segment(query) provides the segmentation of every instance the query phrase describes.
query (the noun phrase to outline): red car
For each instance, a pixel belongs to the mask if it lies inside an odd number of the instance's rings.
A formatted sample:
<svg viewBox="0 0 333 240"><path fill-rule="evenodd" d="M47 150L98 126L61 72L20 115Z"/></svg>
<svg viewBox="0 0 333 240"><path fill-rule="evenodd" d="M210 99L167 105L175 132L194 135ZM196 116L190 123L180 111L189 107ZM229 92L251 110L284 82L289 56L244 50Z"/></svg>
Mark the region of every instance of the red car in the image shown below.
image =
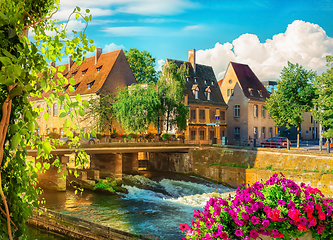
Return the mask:
<svg viewBox="0 0 333 240"><path fill-rule="evenodd" d="M288 139L284 137L273 137L271 138L270 138L261 142L260 145L262 147L273 147L282 148L287 147L287 141ZM289 142L289 147L291 144L289 140Z"/></svg>

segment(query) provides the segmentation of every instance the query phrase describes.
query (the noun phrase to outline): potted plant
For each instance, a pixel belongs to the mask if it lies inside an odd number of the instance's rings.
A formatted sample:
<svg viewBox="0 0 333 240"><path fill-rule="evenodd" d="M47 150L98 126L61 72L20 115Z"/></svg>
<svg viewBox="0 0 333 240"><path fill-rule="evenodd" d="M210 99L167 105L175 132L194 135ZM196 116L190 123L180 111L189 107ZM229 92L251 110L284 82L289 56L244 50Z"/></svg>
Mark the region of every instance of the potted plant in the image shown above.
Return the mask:
<svg viewBox="0 0 333 240"><path fill-rule="evenodd" d="M215 198L211 198L207 203L203 211L194 210L193 217L196 219L191 222L192 227L185 223L180 225L180 230L184 231L185 235L184 240L197 239L211 240L216 239L237 239L241 240L262 239L284 239L288 240L293 239L333 239L332 204L333 200L325 199L323 194L318 189L308 186L303 183L299 186L291 180L284 178L282 174L280 179L276 173L265 183L257 182L251 186L247 187L238 188L234 197L229 196L229 199Z"/></svg>

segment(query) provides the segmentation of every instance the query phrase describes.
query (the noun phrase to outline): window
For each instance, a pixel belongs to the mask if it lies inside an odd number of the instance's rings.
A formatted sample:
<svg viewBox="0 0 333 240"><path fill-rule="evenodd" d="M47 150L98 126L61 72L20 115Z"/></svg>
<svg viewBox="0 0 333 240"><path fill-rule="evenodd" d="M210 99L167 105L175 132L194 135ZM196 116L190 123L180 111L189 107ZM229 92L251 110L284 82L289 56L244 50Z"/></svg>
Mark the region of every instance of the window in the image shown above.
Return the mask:
<svg viewBox="0 0 333 240"><path fill-rule="evenodd" d="M257 90L258 93L260 97L263 97L262 92L262 90Z"/></svg>
<svg viewBox="0 0 333 240"><path fill-rule="evenodd" d="M205 130L204 132L203 130L199 132L200 140L205 140Z"/></svg>
<svg viewBox="0 0 333 240"><path fill-rule="evenodd" d="M190 76L186 76L186 81L189 82L190 78Z"/></svg>
<svg viewBox="0 0 333 240"><path fill-rule="evenodd" d="M191 140L196 140L196 132L195 131L191 131Z"/></svg>
<svg viewBox="0 0 333 240"><path fill-rule="evenodd" d="M53 116L57 116L57 103L54 103L53 106Z"/></svg>
<svg viewBox="0 0 333 240"><path fill-rule="evenodd" d="M214 110L210 110L210 120L211 122L215 121L215 119L216 111Z"/></svg>
<svg viewBox="0 0 333 240"><path fill-rule="evenodd" d="M196 118L196 110L195 109L191 109L191 120L195 120Z"/></svg>
<svg viewBox="0 0 333 240"><path fill-rule="evenodd" d="M240 105L235 105L234 108L234 117L240 117Z"/></svg>
<svg viewBox="0 0 333 240"><path fill-rule="evenodd" d="M40 106L37 106L38 112L38 119L40 116Z"/></svg>
<svg viewBox="0 0 333 240"><path fill-rule="evenodd" d="M225 111L220 111L221 122L222 121L226 120L225 119Z"/></svg>
<svg viewBox="0 0 333 240"><path fill-rule="evenodd" d="M272 128L269 128L269 133L272 138L272 132L273 134Z"/></svg>
<svg viewBox="0 0 333 240"><path fill-rule="evenodd" d="M199 119L201 120L205 120L205 110L199 110Z"/></svg>
<svg viewBox="0 0 333 240"><path fill-rule="evenodd" d="M90 89L94 83L95 81L95 80L87 84L87 88Z"/></svg>
<svg viewBox="0 0 333 240"><path fill-rule="evenodd" d="M211 141L214 137L214 131L210 131L210 139Z"/></svg>
<svg viewBox="0 0 333 240"><path fill-rule="evenodd" d="M223 137L225 136L225 131L221 129L220 136Z"/></svg>
<svg viewBox="0 0 333 240"><path fill-rule="evenodd" d="M258 105L254 105L254 117L258 117Z"/></svg>
<svg viewBox="0 0 333 240"><path fill-rule="evenodd" d="M265 132L265 127L262 127L262 133L264 136Z"/></svg>
<svg viewBox="0 0 333 240"><path fill-rule="evenodd" d="M263 105L262 108L262 118L265 118L265 110Z"/></svg>
<svg viewBox="0 0 333 240"><path fill-rule="evenodd" d="M72 73L72 77L74 77L76 75L77 71Z"/></svg>
<svg viewBox="0 0 333 240"><path fill-rule="evenodd" d="M78 87L80 83L77 84L73 86L73 87L75 91Z"/></svg>
<svg viewBox="0 0 333 240"><path fill-rule="evenodd" d="M52 107L48 106L48 110L47 111L50 117L51 113L51 108Z"/></svg>
<svg viewBox="0 0 333 240"><path fill-rule="evenodd" d="M57 129L55 128L53 128L53 133L57 133Z"/></svg>
<svg viewBox="0 0 333 240"><path fill-rule="evenodd" d="M240 128L239 127L235 127L234 130L235 135L236 134L240 134Z"/></svg>
<svg viewBox="0 0 333 240"><path fill-rule="evenodd" d="M313 117L311 115L311 119L310 120L312 124L313 122Z"/></svg>
<svg viewBox="0 0 333 240"><path fill-rule="evenodd" d="M234 89L228 89L227 91L227 95L228 97L232 97L234 94Z"/></svg>
<svg viewBox="0 0 333 240"><path fill-rule="evenodd" d="M250 94L250 96L253 96L253 89L252 88L248 88L248 90Z"/></svg>
<svg viewBox="0 0 333 240"><path fill-rule="evenodd" d="M82 71L82 76L84 76L87 71L87 69Z"/></svg>
<svg viewBox="0 0 333 240"><path fill-rule="evenodd" d="M97 73L100 72L100 71L102 67L103 66L101 66L97 68Z"/></svg>
<svg viewBox="0 0 333 240"><path fill-rule="evenodd" d="M258 131L257 127L254 127L254 138L257 139L258 137Z"/></svg>
<svg viewBox="0 0 333 240"><path fill-rule="evenodd" d="M46 134L49 135L50 133L50 129L48 127L46 130Z"/></svg>
<svg viewBox="0 0 333 240"><path fill-rule="evenodd" d="M197 83L197 77L194 77L194 82Z"/></svg>
<svg viewBox="0 0 333 240"><path fill-rule="evenodd" d="M64 135L63 129L61 127L60 132L60 137L63 137Z"/></svg>
<svg viewBox="0 0 333 240"><path fill-rule="evenodd" d="M207 85L207 80L204 80L204 84Z"/></svg>
<svg viewBox="0 0 333 240"><path fill-rule="evenodd" d="M37 135L40 135L40 127L38 127L37 131Z"/></svg>
<svg viewBox="0 0 333 240"><path fill-rule="evenodd" d="M212 100L210 98L210 94L212 93L208 92L207 93L207 100Z"/></svg>
<svg viewBox="0 0 333 240"><path fill-rule="evenodd" d="M211 86L214 86L214 81L212 81L211 84Z"/></svg>
<svg viewBox="0 0 333 240"><path fill-rule="evenodd" d="M232 82L232 80L229 80L229 84L233 83Z"/></svg>
<svg viewBox="0 0 333 240"><path fill-rule="evenodd" d="M198 98L199 92L200 91L194 91L195 99L200 99Z"/></svg>

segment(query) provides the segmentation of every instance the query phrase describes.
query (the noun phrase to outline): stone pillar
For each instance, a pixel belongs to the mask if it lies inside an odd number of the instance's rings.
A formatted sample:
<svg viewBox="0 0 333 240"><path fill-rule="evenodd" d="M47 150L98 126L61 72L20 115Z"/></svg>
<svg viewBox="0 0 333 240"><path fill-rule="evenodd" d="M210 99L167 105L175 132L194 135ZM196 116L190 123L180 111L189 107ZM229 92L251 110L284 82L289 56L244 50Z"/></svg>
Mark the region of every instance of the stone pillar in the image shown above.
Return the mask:
<svg viewBox="0 0 333 240"><path fill-rule="evenodd" d="M66 191L66 176L63 180L63 175L66 169L66 164L68 161L68 157L64 156L59 156L60 162L65 165L63 165L60 172L58 172L58 167L53 166L51 165L49 169L42 173L43 172L37 172L38 176L39 186L44 189L48 189L58 191ZM35 161L37 162L41 162L42 165L43 163L42 158ZM53 161L54 160L50 160L50 165Z"/></svg>
<svg viewBox="0 0 333 240"><path fill-rule="evenodd" d="M91 169L100 171L100 175L104 176L105 175L111 175L111 174L117 178L115 179L122 179L122 154L115 154L109 153L111 154L91 154Z"/></svg>
<svg viewBox="0 0 333 240"><path fill-rule="evenodd" d="M123 153L122 156L122 171L128 173L137 172L138 170L138 153Z"/></svg>

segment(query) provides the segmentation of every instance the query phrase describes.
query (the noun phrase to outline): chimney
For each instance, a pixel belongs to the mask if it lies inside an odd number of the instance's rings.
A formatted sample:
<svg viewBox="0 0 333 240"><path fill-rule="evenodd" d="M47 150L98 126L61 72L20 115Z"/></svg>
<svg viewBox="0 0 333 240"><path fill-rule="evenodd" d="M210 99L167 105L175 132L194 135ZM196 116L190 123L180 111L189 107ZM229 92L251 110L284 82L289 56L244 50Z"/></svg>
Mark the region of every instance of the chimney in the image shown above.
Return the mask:
<svg viewBox="0 0 333 240"><path fill-rule="evenodd" d="M102 53L102 48L96 48L95 51L95 64L97 64L97 62Z"/></svg>
<svg viewBox="0 0 333 240"><path fill-rule="evenodd" d="M73 61L71 56L68 56L68 72L70 70L72 65L73 65Z"/></svg>
<svg viewBox="0 0 333 240"><path fill-rule="evenodd" d="M193 68L195 74L196 70L196 64L195 53L195 49L190 49L188 52L188 62L190 62Z"/></svg>

